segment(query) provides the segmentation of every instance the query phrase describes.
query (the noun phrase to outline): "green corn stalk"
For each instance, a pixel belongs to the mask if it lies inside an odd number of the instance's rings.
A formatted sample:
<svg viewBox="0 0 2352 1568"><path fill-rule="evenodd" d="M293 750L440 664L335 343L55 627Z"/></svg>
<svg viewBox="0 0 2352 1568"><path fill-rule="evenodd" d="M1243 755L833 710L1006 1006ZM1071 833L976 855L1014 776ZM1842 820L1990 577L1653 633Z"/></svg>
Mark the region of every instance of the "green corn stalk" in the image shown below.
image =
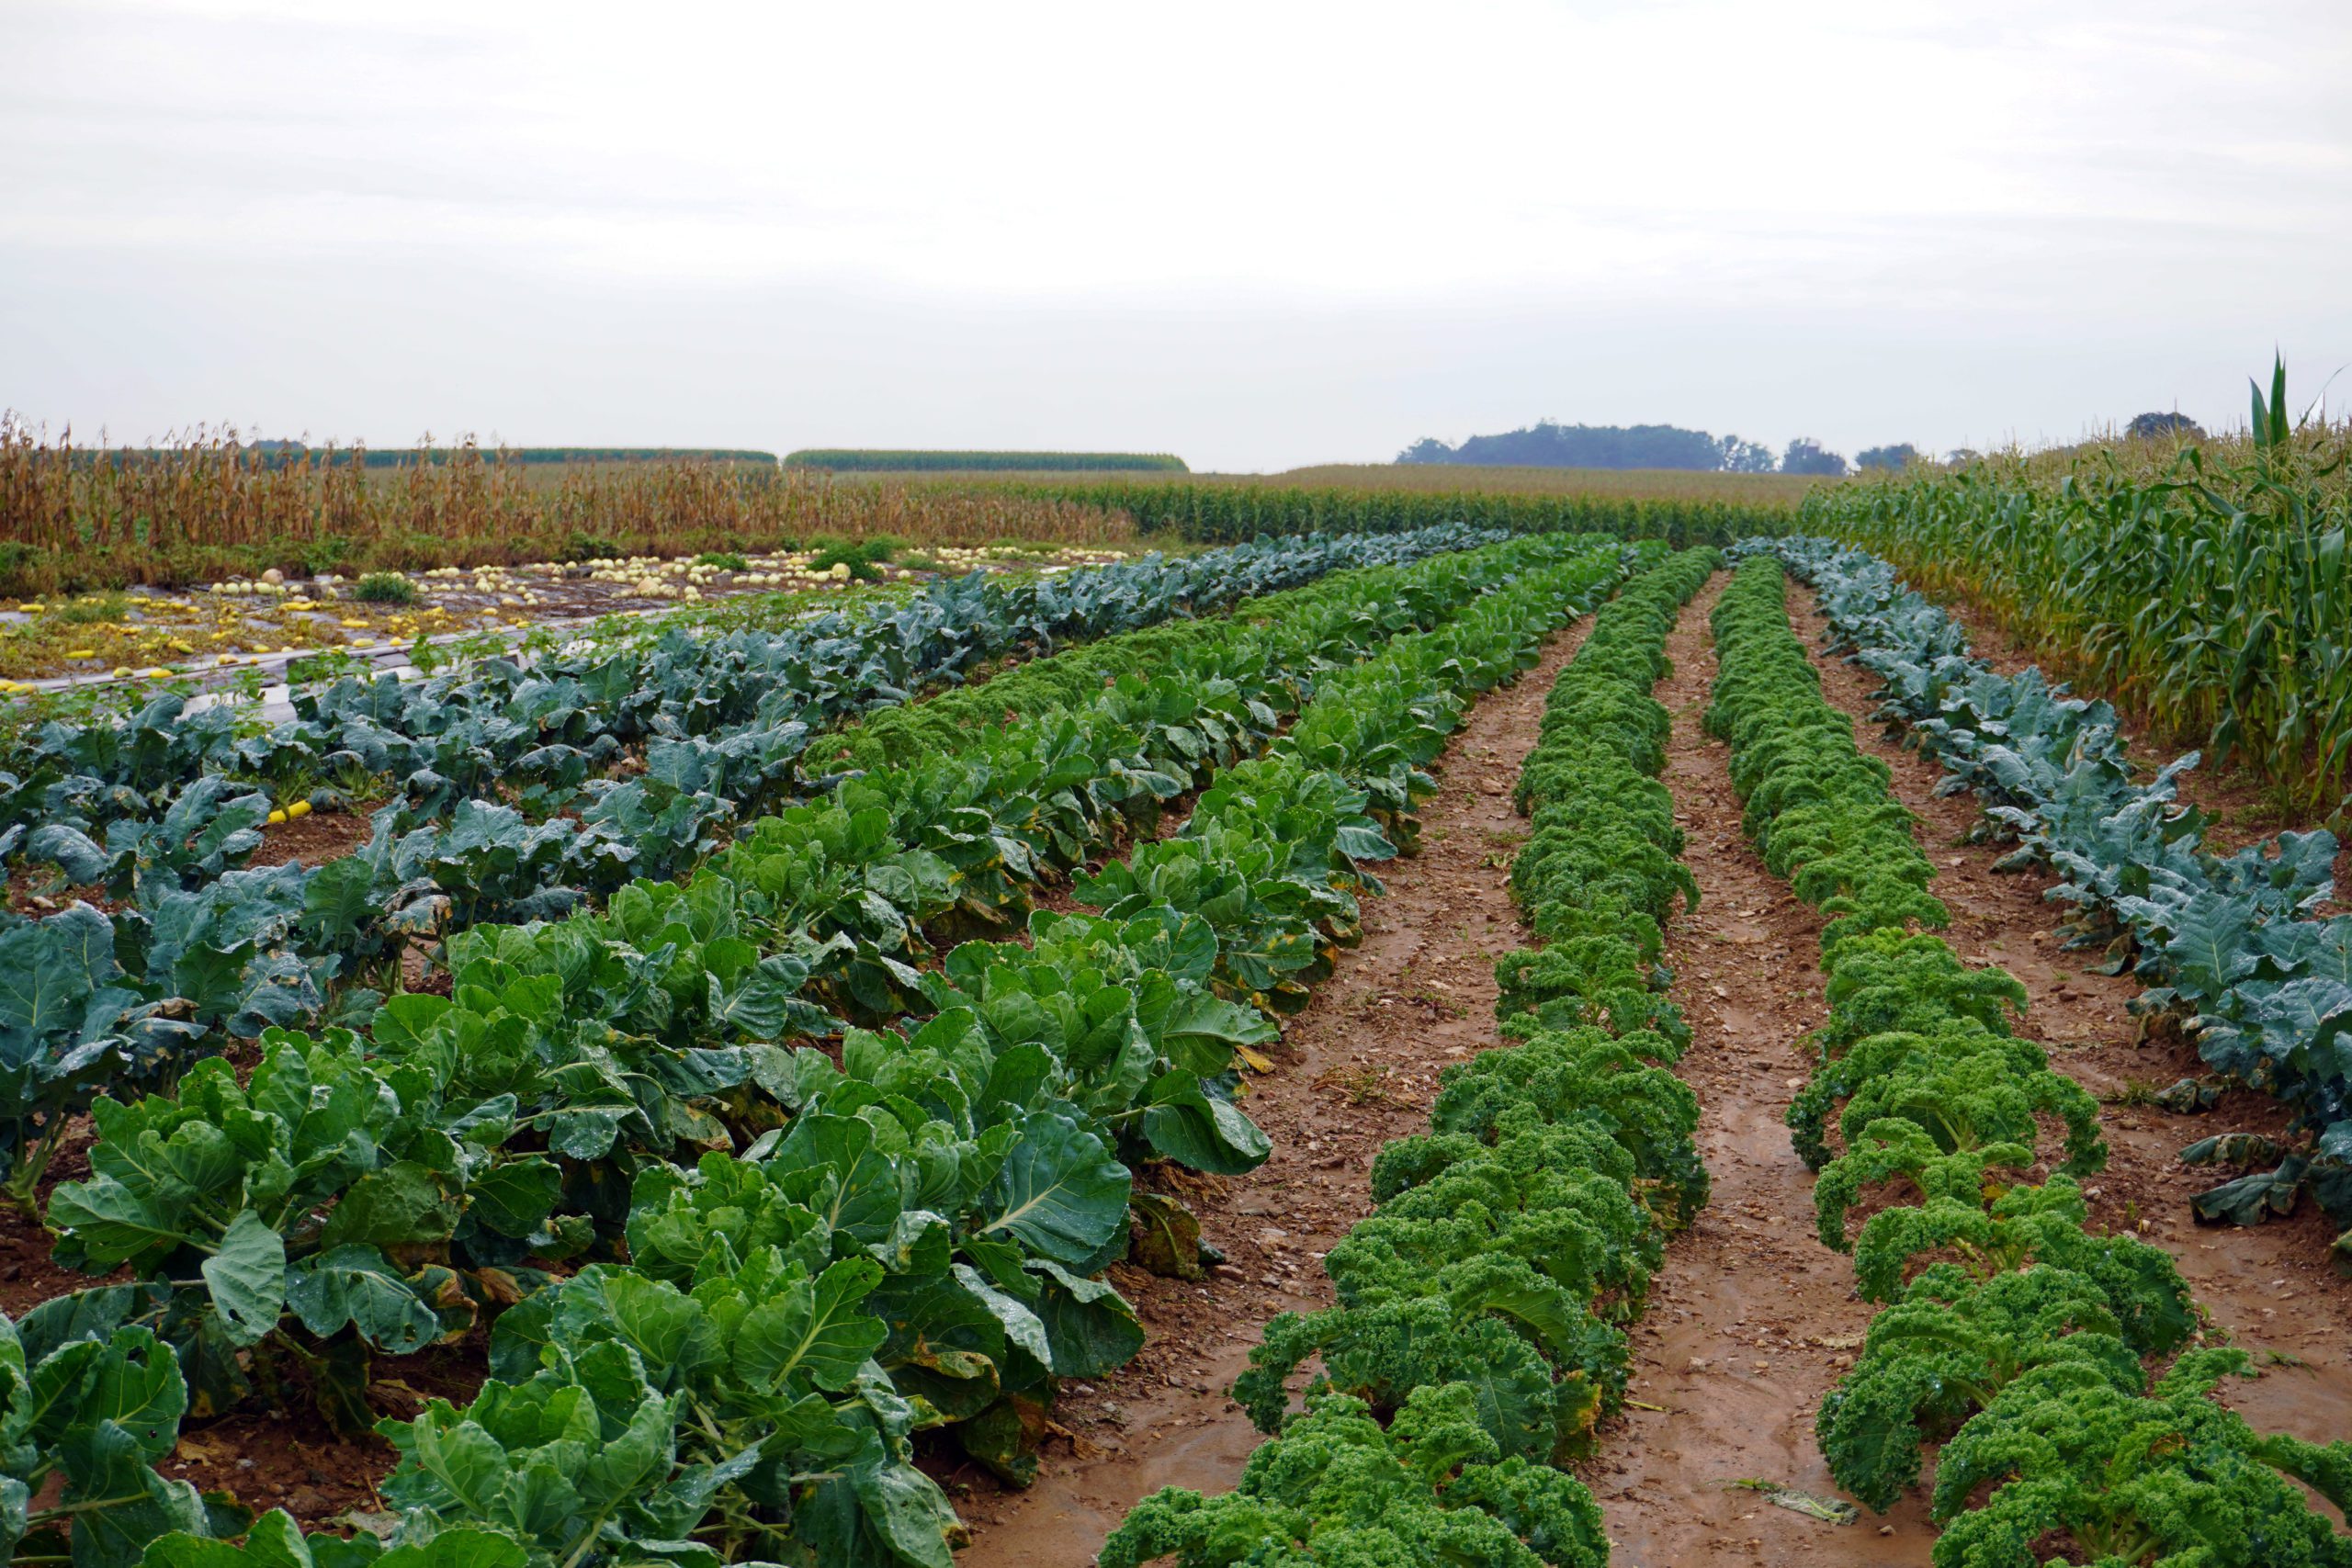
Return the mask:
<svg viewBox="0 0 2352 1568"><path fill-rule="evenodd" d="M2242 761L2298 813L2340 817L2352 764L2352 492L2345 466L2352 428L2290 415L2283 359L2275 358L2268 389L2252 382L2249 434L2169 454L2123 448L2061 458L2020 459L1820 491L1806 499L1802 525L1844 537L1893 559L1922 591L1973 604L2018 634L2055 674L2112 700L2165 743L2205 746L2216 761Z"/></svg>

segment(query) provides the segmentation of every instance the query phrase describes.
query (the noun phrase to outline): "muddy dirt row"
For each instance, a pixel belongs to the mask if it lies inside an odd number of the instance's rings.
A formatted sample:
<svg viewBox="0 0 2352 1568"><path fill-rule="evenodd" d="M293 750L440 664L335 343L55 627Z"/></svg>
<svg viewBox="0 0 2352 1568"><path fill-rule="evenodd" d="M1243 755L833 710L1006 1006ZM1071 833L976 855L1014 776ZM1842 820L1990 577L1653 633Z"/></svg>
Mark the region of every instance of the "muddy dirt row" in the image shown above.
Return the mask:
<svg viewBox="0 0 2352 1568"><path fill-rule="evenodd" d="M1820 1397L1851 1364L1873 1310L1854 1297L1850 1260L1813 1237L1811 1177L1792 1152L1782 1115L1810 1067L1803 1040L1825 1018L1816 917L1764 867L1743 835L1724 747L1699 728L1716 667L1706 619L1727 578L1719 578L1687 608L1668 647L1675 669L1657 692L1674 717L1667 773L1703 902L1671 923L1668 958L1697 1041L1679 1068L1702 1097L1701 1150L1715 1178L1713 1201L1690 1232L1676 1239L1634 1337L1633 1404L1609 1426L1583 1475L1602 1502L1618 1563L1641 1568L1804 1562L1824 1568L1916 1568L1928 1562L1934 1533L1916 1496L1885 1517L1839 1528L1773 1506L1742 1482L1768 1481L1834 1496L1811 1427ZM1153 1335L1142 1359L1116 1378L1070 1393L1044 1478L1028 1494L1006 1495L978 1477L963 1505L980 1539L962 1561L992 1568L1082 1568L1128 1506L1163 1484L1227 1490L1258 1437L1225 1393L1268 1314L1328 1300L1317 1259L1368 1206L1365 1169L1380 1141L1419 1129L1436 1069L1493 1042L1491 957L1523 939L1502 887L1510 852L1524 830L1507 796L1570 637L1527 680L1483 703L1444 761L1424 856L1394 868L1390 898L1372 906L1366 944L1286 1032L1281 1075L1263 1083L1251 1109L1276 1136L1276 1156L1260 1171L1193 1195L1230 1265L1204 1286L1125 1278ZM2334 1437L2351 1389L2352 1292L2329 1273L2315 1221L2248 1233L2195 1227L2185 1201L2199 1181L2171 1156L2204 1125L2120 1103L2106 1112L2113 1168L2088 1184L2095 1226L2134 1227L2172 1250L2220 1326L2273 1366L2231 1396L2255 1420L2318 1438ZM2176 1077L2194 1062L2179 1047L2138 1043L2129 980L2091 975L2055 944L2041 878L1992 873L1998 851L1962 841L1975 807L1932 793L1940 771L1863 725L1864 741L1891 762L1956 918L1950 938L1970 962L2003 964L2027 982L2035 999L2023 1031L2052 1047L2059 1065L2104 1095ZM1830 700L1859 718L1869 711L1867 674L1816 654ZM1792 620L1815 649L1821 625L1799 591ZM2219 1114L2262 1117L2265 1106L2233 1101Z"/></svg>
<svg viewBox="0 0 2352 1568"><path fill-rule="evenodd" d="M2211 1227L2195 1223L2188 1200L2227 1174L2182 1166L2176 1156L2188 1143L2225 1129L2282 1133L2289 1116L2278 1100L2248 1089L2233 1090L2211 1112L2185 1117L2134 1101L2204 1067L2189 1046L2162 1031L2146 1039L2127 1008L2141 987L2131 978L2097 973L2100 953L2065 950L2053 934L2066 907L2044 899L2051 880L2038 873L2003 874L1990 869L2007 847L1963 842L1980 810L1973 796L1937 796L1941 766L1884 737L1878 726L1858 721L1858 738L1893 769L1895 793L1921 819L1918 836L1939 872L1935 891L1954 914L1947 938L1967 962L1999 964L2026 983L2032 1001L2020 1031L2050 1047L2054 1065L2108 1101L2101 1121L2111 1153L2109 1169L2085 1181L2094 1229L2133 1229L2169 1249L2214 1322L2265 1361L2273 1351L2288 1359L2256 1382L2224 1384L2230 1402L2257 1422L2316 1439L2345 1438L2352 1402L2352 1285L2335 1276L2326 1251L2336 1229L2309 1202L2296 1215L2253 1228ZM1877 682L1868 672L1820 653L1823 623L1807 591L1791 583L1792 622L1815 659L1829 701L1861 718Z"/></svg>
<svg viewBox="0 0 2352 1568"><path fill-rule="evenodd" d="M1812 1435L1813 1410L1859 1348L1872 1310L1854 1296L1850 1260L1822 1247L1812 1233L1812 1178L1793 1153L1782 1114L1810 1068L1803 1038L1826 1019L1816 919L1758 858L1741 832L1741 807L1727 773L1728 748L1700 729L1717 667L1707 619L1730 577L1722 573L1687 606L1667 647L1674 669L1654 693L1673 716L1666 773L1702 901L1668 924L1667 955L1676 998L1694 1028L1694 1044L1676 1068L1701 1098L1700 1152L1713 1178L1712 1200L1690 1230L1672 1242L1645 1314L1633 1332L1632 1405L1611 1426L1585 1478L1601 1502L1619 1568L1691 1568L1699 1564L1805 1562L1816 1568L1904 1568L1927 1563L1932 1532L1917 1502L1866 1524L1837 1528L1779 1507L1738 1482L1767 1480L1827 1496L1837 1493Z"/></svg>
<svg viewBox="0 0 2352 1568"><path fill-rule="evenodd" d="M957 1502L977 1538L961 1568L1084 1568L1132 1504L1165 1485L1227 1492L1261 1436L1226 1393L1272 1315L1329 1304L1320 1257L1368 1212L1370 1160L1385 1141L1424 1130L1438 1071L1494 1043L1495 960L1523 938L1504 880L1526 829L1510 798L1555 676L1581 644L1589 618L1551 639L1541 664L1479 701L1431 772L1441 790L1424 807L1421 852L1379 868L1387 896L1365 902L1365 936L1302 1012L1285 1022L1272 1074L1255 1080L1245 1107L1273 1141L1272 1156L1247 1177L1193 1179L1182 1191L1227 1261L1199 1285L1153 1278L1122 1266L1112 1276L1135 1303L1150 1336L1138 1359L1112 1377L1064 1388L1040 1479L1025 1492L1008 1493L976 1470L954 1478L970 1488Z"/></svg>
<svg viewBox="0 0 2352 1568"><path fill-rule="evenodd" d="M1267 1165L1240 1179L1168 1175L1227 1260L1196 1284L1114 1269L1150 1334L1139 1359L1113 1376L1065 1388L1036 1484L1012 1493L973 1466L943 1474L978 1539L958 1562L973 1568L1084 1568L1132 1504L1165 1484L1223 1492L1261 1438L1226 1393L1271 1315L1329 1303L1320 1258L1369 1208L1368 1166L1383 1142L1421 1130L1441 1068L1495 1043L1493 959L1526 940L1506 892L1507 867L1527 830L1510 796L1555 680L1585 635L1585 622L1552 639L1539 666L1480 702L1439 762L1420 854L1383 868L1388 897L1367 901L1365 940L1285 1032L1247 1105L1275 1145ZM1804 1562L1811 1568L1915 1568L1927 1562L1933 1533L1916 1497L1887 1517L1838 1528L1775 1506L1741 1482L1765 1481L1835 1495L1811 1433L1818 1399L1851 1362L1872 1312L1853 1297L1851 1263L1813 1237L1810 1176L1793 1154L1781 1116L1809 1068L1803 1038L1824 1019L1817 919L1764 868L1743 836L1724 748L1699 728L1716 667L1706 619L1728 578L1720 576L1685 610L1668 645L1675 669L1656 694L1674 718L1666 772L1703 902L1669 923L1668 961L1697 1040L1680 1067L1703 1106L1699 1147L1715 1179L1712 1205L1672 1246L1634 1338L1633 1405L1608 1425L1582 1475L1602 1502L1619 1565L1650 1568ZM2256 1423L2331 1439L2352 1404L2352 1292L2325 1265L2330 1229L2313 1214L2249 1232L2192 1224L2186 1197L2209 1180L2173 1159L2178 1146L2211 1129L2278 1125L2276 1104L2240 1093L2206 1118L2177 1118L2135 1101L2198 1065L2179 1044L2143 1041L2126 1008L2137 987L2058 949L2041 877L1993 873L1998 850L1963 842L1976 807L1933 795L1941 770L1857 722L1864 744L1888 761L1956 919L1949 939L1970 963L1999 963L2027 982L2034 1002L2023 1030L2103 1098L2112 1168L2086 1183L2096 1228L2135 1228L2171 1249L2215 1321L2270 1368L2229 1394ZM370 1485L389 1459L372 1445L323 1443L309 1423L233 1418L191 1432L166 1470L319 1518L373 1503ZM1792 585L1792 625L1815 655L1830 701L1861 720L1872 682L1867 673L1822 656L1810 595ZM450 1365L398 1369L424 1386L396 1393L461 1393L469 1358L460 1349ZM31 1256L0 1257L0 1292L53 1293Z"/></svg>
<svg viewBox="0 0 2352 1568"><path fill-rule="evenodd" d="M1810 1066L1801 1038L1825 1018L1816 917L1765 869L1742 834L1724 747L1699 731L1715 664L1703 620L1725 579L1690 606L1669 646L1677 670L1657 694L1675 716L1668 773L1705 902L1668 931L1668 960L1697 1041L1679 1068L1702 1100L1702 1152L1715 1178L1713 1200L1690 1234L1676 1241L1636 1337L1635 1401L1611 1434L1591 1475L1625 1568L1801 1562L1822 1568L1895 1568L1928 1562L1933 1534L1917 1495L1889 1515L1838 1528L1775 1507L1738 1483L1764 1479L1834 1495L1810 1427L1820 1397L1850 1365L1872 1311L1852 1296L1850 1262L1813 1237L1810 1177L1794 1155L1781 1117ZM2352 1393L2352 1289L2335 1278L2324 1252L2332 1232L2315 1214L2256 1231L2209 1230L2192 1222L2187 1196L2211 1180L2173 1157L2180 1145L2221 1125L2277 1125L2277 1105L2240 1093L2209 1117L2190 1120L2130 1103L2110 1103L2103 1116L2111 1168L2086 1183L2095 1229L2134 1229L2171 1251L2218 1328L2255 1351L2266 1375L2229 1385L2227 1398L2256 1422L2319 1440L2340 1437ZM1975 804L1934 794L1942 771L1865 723L1872 678L1819 652L1823 625L1807 592L1792 585L1792 624L1813 653L1829 701L1855 717L1865 746L1894 769L1895 794L1921 818L1917 836L1939 871L1936 891L1955 915L1948 938L1969 963L2002 964L2028 984L2033 1002L2019 1031L2051 1047L2055 1064L2103 1097L2126 1101L2197 1066L2186 1047L2145 1041L2126 1008L2139 987L2059 947L2046 877L1993 872L2000 849L1966 843Z"/></svg>

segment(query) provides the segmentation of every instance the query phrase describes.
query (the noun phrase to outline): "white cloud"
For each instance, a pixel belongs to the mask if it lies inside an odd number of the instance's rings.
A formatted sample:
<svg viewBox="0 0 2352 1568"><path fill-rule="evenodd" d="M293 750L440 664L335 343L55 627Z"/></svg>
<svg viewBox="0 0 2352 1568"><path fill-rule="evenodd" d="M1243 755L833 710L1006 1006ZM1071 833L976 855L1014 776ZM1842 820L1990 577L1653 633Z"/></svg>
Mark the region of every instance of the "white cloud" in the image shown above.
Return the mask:
<svg viewBox="0 0 2352 1568"><path fill-rule="evenodd" d="M2177 395L2220 417L2237 406L2234 375L2280 340L2299 363L2352 356L2331 265L2352 237L2352 15L2330 0L2210 8L2181 4L1596 3L917 6L356 6L17 4L0 72L0 135L20 152L0 176L0 331L15 344L1 398L45 415L148 429L224 412L388 440L466 419L519 438L747 444L1135 443L1230 466L1386 454L1414 436L1560 417L1654 419L1847 443L2073 433Z"/></svg>

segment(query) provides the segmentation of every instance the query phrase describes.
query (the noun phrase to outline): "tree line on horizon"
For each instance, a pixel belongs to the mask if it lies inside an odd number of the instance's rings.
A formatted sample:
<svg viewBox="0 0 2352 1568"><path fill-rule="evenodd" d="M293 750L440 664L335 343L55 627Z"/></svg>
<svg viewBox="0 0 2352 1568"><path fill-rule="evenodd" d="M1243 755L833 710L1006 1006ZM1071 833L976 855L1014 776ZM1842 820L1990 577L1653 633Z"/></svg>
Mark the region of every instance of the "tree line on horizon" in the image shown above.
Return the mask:
<svg viewBox="0 0 2352 1568"><path fill-rule="evenodd" d="M1397 455L1398 464L1447 464L1501 467L1530 467L1843 475L1849 470L1847 459L1809 438L1798 437L1778 457L1767 446L1733 434L1718 437L1707 432L1658 423L1628 426L1566 425L1546 419L1526 428L1498 434L1474 435L1453 446L1435 437L1425 438Z"/></svg>
<svg viewBox="0 0 2352 1568"><path fill-rule="evenodd" d="M1865 448L1852 461L1809 437L1795 437L1777 457L1768 446L1732 434L1717 437L1707 432L1664 424L1626 426L1571 424L1544 420L1527 427L1498 434L1470 436L1457 446L1428 436L1397 454L1396 464L1673 470L1841 477L1856 470L1896 470L1934 458L1907 441ZM2157 412L2135 415L2124 433L2134 439L2203 439L2205 432L2184 414ZM1962 463L1976 455L1962 449L1945 460Z"/></svg>

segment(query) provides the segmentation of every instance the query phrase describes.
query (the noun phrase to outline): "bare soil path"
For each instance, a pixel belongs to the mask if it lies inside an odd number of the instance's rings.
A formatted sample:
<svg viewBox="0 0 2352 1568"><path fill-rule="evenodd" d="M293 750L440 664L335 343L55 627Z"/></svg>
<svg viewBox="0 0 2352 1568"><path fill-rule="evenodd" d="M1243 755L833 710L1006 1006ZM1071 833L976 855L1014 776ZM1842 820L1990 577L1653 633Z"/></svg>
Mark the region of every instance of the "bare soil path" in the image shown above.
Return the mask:
<svg viewBox="0 0 2352 1568"><path fill-rule="evenodd" d="M1724 581L1722 578L1689 607L1668 648L1677 670L1657 694L1676 717L1667 772L1705 902L1669 930L1668 957L1697 1039L1680 1069L1702 1098L1702 1151L1716 1180L1712 1203L1690 1234L1676 1241L1636 1338L1634 1399L1663 1410L1628 1409L1590 1472L1623 1564L1641 1568L1804 1562L1811 1568L1900 1568L1927 1562L1933 1532L1916 1496L1884 1517L1834 1528L1775 1507L1731 1482L1760 1478L1834 1495L1810 1430L1814 1407L1849 1361L1871 1312L1852 1296L1849 1260L1821 1247L1811 1233L1811 1179L1792 1153L1781 1116L1809 1066L1800 1039L1824 1018L1816 918L1759 863L1742 834L1723 748L1698 729L1716 665L1704 620ZM2114 1159L2110 1170L2088 1183L2095 1227L2138 1230L2171 1249L2218 1325L2273 1364L2259 1381L2232 1384L2229 1398L2253 1420L2319 1440L2342 1436L2352 1395L2352 1290L2332 1277L2323 1249L2333 1232L2314 1214L2257 1231L2206 1231L2190 1222L2186 1197L2205 1181L2172 1158L2178 1146L2211 1127L2277 1124L2277 1108L2241 1094L2197 1122L2141 1107L2110 1104L2104 1120ZM1939 866L1938 892L1956 916L1949 938L1969 962L2001 964L2027 982L2034 1001L2022 1031L2052 1047L2056 1063L2104 1096L2195 1070L2194 1055L2177 1044L2135 1043L2132 981L2088 973L2089 957L2059 949L2044 877L1993 873L2000 849L1964 842L1975 805L1933 795L1941 769L1858 722L1861 741L1894 769L1895 793L1923 819L1919 838ZM1861 721L1870 710L1868 674L1818 653L1822 626L1808 594L1792 585L1792 624L1815 654L1829 700Z"/></svg>
<svg viewBox="0 0 2352 1568"><path fill-rule="evenodd" d="M2052 1048L2054 1066L2109 1101L2102 1119L2111 1153L2109 1169L2085 1182L2094 1229L2139 1229L2171 1252L2216 1325L2273 1366L2258 1382L2225 1384L2227 1400L2256 1422L2316 1440L2352 1437L2352 1284L2335 1277L2326 1253L2336 1229L2308 1201L2294 1216L2248 1229L2198 1225L2188 1200L2228 1173L2185 1167L2175 1156L2184 1145L2220 1130L2281 1131L2288 1119L2278 1101L2250 1090L2233 1090L2211 1112L2192 1117L2116 1100L2204 1070L2190 1046L2169 1039L2144 1039L2126 1007L2141 987L2132 978L2097 974L2098 953L2066 951L2052 935L2065 908L2044 900L2047 876L1991 871L2005 847L1963 841L1980 809L1973 796L1937 797L1940 764L1886 739L1866 717L1876 678L1821 651L1824 625L1809 592L1792 581L1790 598L1793 626L1814 657L1828 700L1857 717L1860 740L1893 769L1894 792L1921 819L1920 840L1938 866L1936 892L1955 916L1947 938L1967 962L1999 964L2026 983L2032 999L2023 1032Z"/></svg>
<svg viewBox="0 0 2352 1568"><path fill-rule="evenodd" d="M1816 918L1764 868L1743 836L1724 748L1699 730L1716 665L1706 622L1725 577L1690 604L1668 646L1676 668L1657 694L1675 716L1667 772L1704 902L1671 923L1667 957L1697 1039L1680 1068L1702 1100L1702 1150L1716 1182L1712 1205L1673 1246L1634 1338L1634 1406L1611 1424L1585 1475L1603 1503L1618 1563L1633 1568L1802 1562L1809 1568L1922 1568L1934 1535L1918 1501L1841 1528L1777 1507L1736 1482L1761 1479L1835 1495L1811 1433L1814 1407L1849 1363L1872 1311L1853 1296L1850 1263L1812 1235L1811 1185L1781 1118L1809 1066L1802 1038L1824 1018ZM1202 1286L1121 1273L1154 1336L1141 1359L1116 1377L1068 1392L1043 1480L1019 1495L967 1472L965 1510L979 1539L960 1562L978 1568L1083 1568L1129 1504L1162 1485L1226 1489L1259 1438L1224 1393L1269 1314L1327 1300L1316 1260L1366 1208L1365 1171L1381 1141L1419 1128L1438 1068L1493 1042L1491 957L1520 940L1500 873L1524 829L1508 797L1553 678L1581 636L1556 639L1543 668L1482 704L1441 765L1424 854L1392 869L1389 897L1370 907L1367 941L1284 1036L1276 1076L1261 1081L1250 1108L1275 1137L1276 1154L1260 1172L1189 1194L1230 1264ZM2231 1400L2257 1422L2322 1439L2341 1436L2352 1398L2352 1292L2324 1265L2329 1228L2314 1214L2253 1231L2210 1231L2190 1224L2185 1199L2205 1180L2172 1159L2178 1145L2213 1127L2275 1125L2276 1107L2242 1094L2195 1122L2122 1103L2106 1111L2113 1168L2088 1184L2096 1227L2136 1228L2173 1251L2219 1326L2272 1365L2259 1381L2233 1385ZM1999 849L1963 841L1975 806L1932 794L1941 771L1866 724L1868 675L1822 656L1810 596L1792 584L1792 624L1815 655L1829 700L1856 716L1862 742L1894 768L1896 794L1918 814L1963 957L2010 968L2033 993L2027 1032L2098 1093L2168 1081L2197 1065L2179 1044L2135 1042L2129 980L2098 976L2056 945L2042 877L1992 873Z"/></svg>
<svg viewBox="0 0 2352 1568"><path fill-rule="evenodd" d="M1226 1393L1272 1314L1329 1304L1319 1258L1369 1209L1369 1164L1383 1142L1422 1130L1442 1066L1495 1043L1493 961L1521 940L1505 882L1510 859L1527 830L1510 796L1555 676L1581 643L1589 618L1553 638L1540 665L1481 700L1432 771L1441 791L1424 808L1421 852L1381 868L1388 895L1366 903L1366 937L1302 1012L1286 1022L1272 1075L1255 1080L1246 1109L1272 1138L1272 1157L1248 1177L1189 1180L1181 1190L1227 1261L1199 1285L1151 1277L1122 1266L1113 1275L1137 1307L1150 1336L1138 1359L1112 1377L1066 1388L1055 1416L1069 1436L1048 1439L1041 1479L1017 1494L967 1466L947 1477L977 1540L958 1560L963 1568L1084 1568L1131 1505L1164 1486L1229 1491L1260 1437Z"/></svg>
<svg viewBox="0 0 2352 1568"><path fill-rule="evenodd" d="M1764 1479L1828 1496L1836 1492L1812 1437L1813 1410L1858 1348L1871 1311L1853 1296L1850 1260L1822 1247L1812 1233L1811 1178L1794 1154L1781 1116L1809 1068L1802 1039L1825 1018L1816 919L1760 863L1741 833L1741 808L1727 774L1727 749L1700 730L1716 666L1707 619L1729 576L1720 576L1687 606L1667 649L1675 669L1655 694L1674 716L1666 771L1702 903L1670 923L1666 960L1677 976L1672 992L1694 1027L1695 1042L1678 1068L1702 1100L1700 1150L1714 1179L1711 1202L1690 1231L1674 1241L1634 1340L1634 1402L1607 1431L1586 1478L1602 1503L1619 1568L1804 1562L1810 1568L1911 1568L1927 1563L1931 1533L1918 1503L1839 1528L1781 1508L1735 1482Z"/></svg>

